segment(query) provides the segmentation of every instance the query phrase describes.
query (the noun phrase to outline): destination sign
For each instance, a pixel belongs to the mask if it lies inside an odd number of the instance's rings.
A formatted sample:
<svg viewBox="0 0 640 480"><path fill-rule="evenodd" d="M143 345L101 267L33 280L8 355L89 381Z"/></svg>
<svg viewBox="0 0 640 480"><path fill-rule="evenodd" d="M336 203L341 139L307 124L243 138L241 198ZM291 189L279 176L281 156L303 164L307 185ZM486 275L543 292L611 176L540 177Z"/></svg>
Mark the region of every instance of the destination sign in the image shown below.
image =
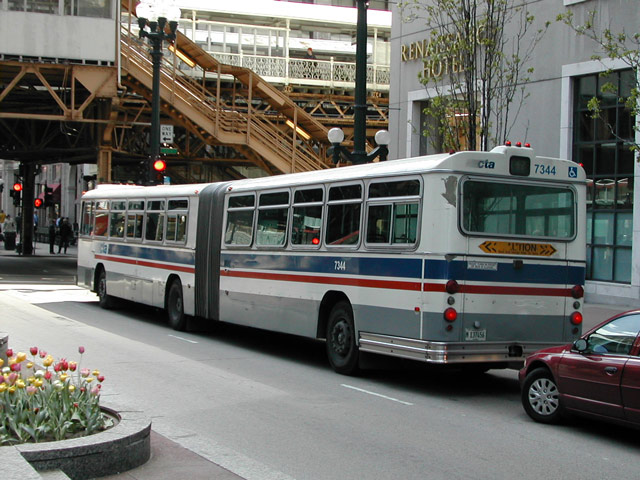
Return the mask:
<svg viewBox="0 0 640 480"><path fill-rule="evenodd" d="M550 256L557 252L556 248L550 244L542 244L518 242L494 241L485 241L478 247L486 253L499 254L528 255L535 256Z"/></svg>

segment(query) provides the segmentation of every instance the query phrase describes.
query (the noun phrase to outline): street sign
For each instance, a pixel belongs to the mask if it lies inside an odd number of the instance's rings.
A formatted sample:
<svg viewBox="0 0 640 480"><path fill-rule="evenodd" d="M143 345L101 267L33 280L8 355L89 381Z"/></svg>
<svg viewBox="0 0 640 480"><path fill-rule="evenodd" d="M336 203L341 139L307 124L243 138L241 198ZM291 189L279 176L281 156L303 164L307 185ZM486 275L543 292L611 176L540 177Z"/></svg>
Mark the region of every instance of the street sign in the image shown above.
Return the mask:
<svg viewBox="0 0 640 480"><path fill-rule="evenodd" d="M163 154L167 155L167 154L171 155L172 154L177 154L178 151L177 148L166 147L162 147L160 150L160 153Z"/></svg>
<svg viewBox="0 0 640 480"><path fill-rule="evenodd" d="M533 256L552 256L557 250L552 244L544 244L517 242L495 241L485 241L478 247L486 253L501 254L532 255Z"/></svg>
<svg viewBox="0 0 640 480"><path fill-rule="evenodd" d="M160 133L160 142L163 143L172 144L174 141L174 130L173 125L169 125L161 124Z"/></svg>

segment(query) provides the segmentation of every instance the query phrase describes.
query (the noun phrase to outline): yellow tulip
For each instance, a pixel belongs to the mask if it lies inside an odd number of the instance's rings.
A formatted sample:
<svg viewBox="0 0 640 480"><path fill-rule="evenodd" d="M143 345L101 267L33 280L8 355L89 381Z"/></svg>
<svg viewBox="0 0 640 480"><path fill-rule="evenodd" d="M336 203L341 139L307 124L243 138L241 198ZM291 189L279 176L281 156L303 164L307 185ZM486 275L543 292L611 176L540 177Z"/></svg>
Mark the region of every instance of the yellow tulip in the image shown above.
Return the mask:
<svg viewBox="0 0 640 480"><path fill-rule="evenodd" d="M92 373L92 375L96 376L96 377L101 373L97 370L94 370Z"/></svg>
<svg viewBox="0 0 640 480"><path fill-rule="evenodd" d="M0 358L0 369L4 364L4 360Z"/></svg>
<svg viewBox="0 0 640 480"><path fill-rule="evenodd" d="M74 392L76 388L75 385L71 384L68 387L69 392L73 393Z"/></svg>
<svg viewBox="0 0 640 480"><path fill-rule="evenodd" d="M68 376L67 374L60 374L59 379L61 380L59 381L65 382L67 380Z"/></svg>
<svg viewBox="0 0 640 480"><path fill-rule="evenodd" d="M30 369L33 368L34 365L33 362L28 362L26 365L26 367Z"/></svg>
<svg viewBox="0 0 640 480"><path fill-rule="evenodd" d="M2 393L7 390L7 384L5 383L1 383L0 386L0 393Z"/></svg>
<svg viewBox="0 0 640 480"><path fill-rule="evenodd" d="M35 376L32 376L27 378L27 382L30 384L34 384L36 380Z"/></svg>
<svg viewBox="0 0 640 480"><path fill-rule="evenodd" d="M16 387L17 386L13 385L8 388L9 393L11 393L11 394L15 392L16 391Z"/></svg>
<svg viewBox="0 0 640 480"><path fill-rule="evenodd" d="M25 388L26 384L25 384L24 380L20 379L18 379L15 384L18 388L22 389Z"/></svg>
<svg viewBox="0 0 640 480"><path fill-rule="evenodd" d="M25 360L27 358L27 354L23 352L19 352L17 355L17 362L21 362Z"/></svg>
<svg viewBox="0 0 640 480"><path fill-rule="evenodd" d="M44 367L48 367L52 365L54 361L54 359L51 355L47 355L43 362Z"/></svg>
<svg viewBox="0 0 640 480"><path fill-rule="evenodd" d="M88 383L90 383L95 379L92 377L88 377L84 380Z"/></svg>

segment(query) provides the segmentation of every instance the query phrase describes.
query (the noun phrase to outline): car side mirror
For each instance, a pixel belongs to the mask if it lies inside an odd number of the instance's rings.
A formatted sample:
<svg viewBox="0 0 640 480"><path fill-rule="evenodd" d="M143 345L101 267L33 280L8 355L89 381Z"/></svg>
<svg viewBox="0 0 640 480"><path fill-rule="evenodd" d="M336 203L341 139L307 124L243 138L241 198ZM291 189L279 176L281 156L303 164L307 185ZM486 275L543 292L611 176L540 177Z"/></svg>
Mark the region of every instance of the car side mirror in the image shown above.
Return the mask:
<svg viewBox="0 0 640 480"><path fill-rule="evenodd" d="M576 340L573 345L574 349L581 353L587 350L588 344L586 340L581 338L581 339Z"/></svg>

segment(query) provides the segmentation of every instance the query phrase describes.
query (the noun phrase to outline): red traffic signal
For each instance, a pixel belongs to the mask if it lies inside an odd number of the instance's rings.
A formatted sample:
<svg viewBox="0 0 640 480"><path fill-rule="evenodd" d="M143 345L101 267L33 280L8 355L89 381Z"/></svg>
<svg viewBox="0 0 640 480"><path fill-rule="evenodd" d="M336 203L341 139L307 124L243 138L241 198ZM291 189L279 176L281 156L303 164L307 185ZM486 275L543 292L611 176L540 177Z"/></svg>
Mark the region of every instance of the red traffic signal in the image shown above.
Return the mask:
<svg viewBox="0 0 640 480"><path fill-rule="evenodd" d="M16 192L21 192L23 188L22 184L18 182L15 182L13 186L13 190Z"/></svg>
<svg viewBox="0 0 640 480"><path fill-rule="evenodd" d="M165 161L161 159L158 159L153 162L153 169L158 172L164 172L166 168L166 163Z"/></svg>
<svg viewBox="0 0 640 480"><path fill-rule="evenodd" d="M35 198L37 199L34 199L34 207L37 208L41 208L43 205L43 200L39 198Z"/></svg>

